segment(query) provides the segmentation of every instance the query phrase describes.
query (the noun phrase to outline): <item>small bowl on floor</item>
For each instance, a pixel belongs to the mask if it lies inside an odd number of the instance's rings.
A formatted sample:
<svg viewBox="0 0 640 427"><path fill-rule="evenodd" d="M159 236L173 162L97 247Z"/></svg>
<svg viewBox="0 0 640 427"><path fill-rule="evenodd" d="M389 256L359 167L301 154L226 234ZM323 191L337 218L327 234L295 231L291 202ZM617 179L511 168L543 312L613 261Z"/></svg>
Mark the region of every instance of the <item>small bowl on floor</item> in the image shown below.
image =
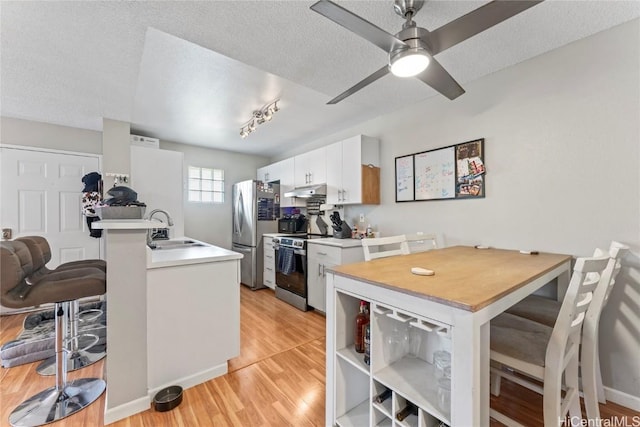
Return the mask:
<svg viewBox="0 0 640 427"><path fill-rule="evenodd" d="M165 388L161 390L154 396L153 400L155 411L162 412L171 410L178 406L182 402L183 396L183 390L181 386L174 385Z"/></svg>

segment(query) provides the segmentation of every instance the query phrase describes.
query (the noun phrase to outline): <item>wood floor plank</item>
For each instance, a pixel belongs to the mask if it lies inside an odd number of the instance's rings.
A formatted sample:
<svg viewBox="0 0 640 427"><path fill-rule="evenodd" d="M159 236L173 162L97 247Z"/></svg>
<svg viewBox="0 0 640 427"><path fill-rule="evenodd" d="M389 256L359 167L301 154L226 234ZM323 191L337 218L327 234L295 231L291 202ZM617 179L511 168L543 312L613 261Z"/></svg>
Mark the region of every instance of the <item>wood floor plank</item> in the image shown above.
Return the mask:
<svg viewBox="0 0 640 427"><path fill-rule="evenodd" d="M228 427L245 426L253 427L270 426L325 426L325 318L314 312L302 312L275 298L272 290L251 291L241 286L241 355L229 362L229 373L184 391L183 403L172 411L160 412L150 409L110 425L116 427L182 427L203 426ZM52 385L53 377L41 377L35 373L36 363L0 370L0 426L7 426L9 413L24 399ZM507 381L503 380L501 397L491 397L491 406L527 426L542 426L542 396ZM51 425L68 427L103 426L105 395L97 402L79 413ZM25 314L0 317L0 344L14 339L20 331ZM639 413L612 403L600 406L602 418L633 420L633 416L640 417ZM91 366L69 374L69 378L102 377L105 363L101 361ZM491 426L501 426L492 419Z"/></svg>

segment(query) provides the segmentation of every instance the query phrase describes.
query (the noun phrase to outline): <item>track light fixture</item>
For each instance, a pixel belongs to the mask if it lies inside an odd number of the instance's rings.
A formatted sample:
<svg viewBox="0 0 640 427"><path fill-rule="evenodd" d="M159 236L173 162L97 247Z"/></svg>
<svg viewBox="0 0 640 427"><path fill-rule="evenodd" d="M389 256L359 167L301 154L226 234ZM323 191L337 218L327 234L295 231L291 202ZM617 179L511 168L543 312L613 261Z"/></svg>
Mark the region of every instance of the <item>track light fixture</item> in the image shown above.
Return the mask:
<svg viewBox="0 0 640 427"><path fill-rule="evenodd" d="M280 108L276 105L279 99L277 99L269 103L260 109L252 112L252 118L243 125L240 130L240 137L245 138L249 135L256 130L256 126L272 120L274 113L278 112Z"/></svg>

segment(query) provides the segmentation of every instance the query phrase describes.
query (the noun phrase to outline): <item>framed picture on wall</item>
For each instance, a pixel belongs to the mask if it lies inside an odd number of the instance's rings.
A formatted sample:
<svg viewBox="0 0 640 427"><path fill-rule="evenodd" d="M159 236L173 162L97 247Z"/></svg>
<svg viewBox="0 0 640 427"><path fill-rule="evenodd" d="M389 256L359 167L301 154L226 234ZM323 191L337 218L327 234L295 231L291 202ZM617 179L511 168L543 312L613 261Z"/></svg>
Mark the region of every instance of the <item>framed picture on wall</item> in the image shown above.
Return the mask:
<svg viewBox="0 0 640 427"><path fill-rule="evenodd" d="M455 177L454 146L443 148L415 154L415 200L432 200L451 199L456 197L454 175Z"/></svg>
<svg viewBox="0 0 640 427"><path fill-rule="evenodd" d="M414 155L407 155L409 156L396 157L395 162L396 202L414 201Z"/></svg>
<svg viewBox="0 0 640 427"><path fill-rule="evenodd" d="M475 198L485 198L485 178L484 139L480 139L403 156L395 157L395 178L396 202L444 200Z"/></svg>
<svg viewBox="0 0 640 427"><path fill-rule="evenodd" d="M456 167L456 198L471 198L484 197L485 193L484 176L485 172L484 157L484 139L477 140L455 145Z"/></svg>

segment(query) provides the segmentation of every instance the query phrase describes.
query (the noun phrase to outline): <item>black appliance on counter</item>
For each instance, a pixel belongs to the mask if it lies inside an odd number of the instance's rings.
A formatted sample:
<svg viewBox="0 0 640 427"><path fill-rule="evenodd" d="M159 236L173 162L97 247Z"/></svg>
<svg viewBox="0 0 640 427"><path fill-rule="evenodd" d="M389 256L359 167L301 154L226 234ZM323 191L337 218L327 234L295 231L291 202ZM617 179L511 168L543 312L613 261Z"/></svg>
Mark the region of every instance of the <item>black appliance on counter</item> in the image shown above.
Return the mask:
<svg viewBox="0 0 640 427"><path fill-rule="evenodd" d="M307 233L307 220L305 216L306 215L298 214L297 215L287 216L278 220L278 233Z"/></svg>
<svg viewBox="0 0 640 427"><path fill-rule="evenodd" d="M303 311L308 311L307 300L307 272L306 239L295 237L273 237L273 246L275 251L276 283L275 293L276 297L286 302Z"/></svg>

